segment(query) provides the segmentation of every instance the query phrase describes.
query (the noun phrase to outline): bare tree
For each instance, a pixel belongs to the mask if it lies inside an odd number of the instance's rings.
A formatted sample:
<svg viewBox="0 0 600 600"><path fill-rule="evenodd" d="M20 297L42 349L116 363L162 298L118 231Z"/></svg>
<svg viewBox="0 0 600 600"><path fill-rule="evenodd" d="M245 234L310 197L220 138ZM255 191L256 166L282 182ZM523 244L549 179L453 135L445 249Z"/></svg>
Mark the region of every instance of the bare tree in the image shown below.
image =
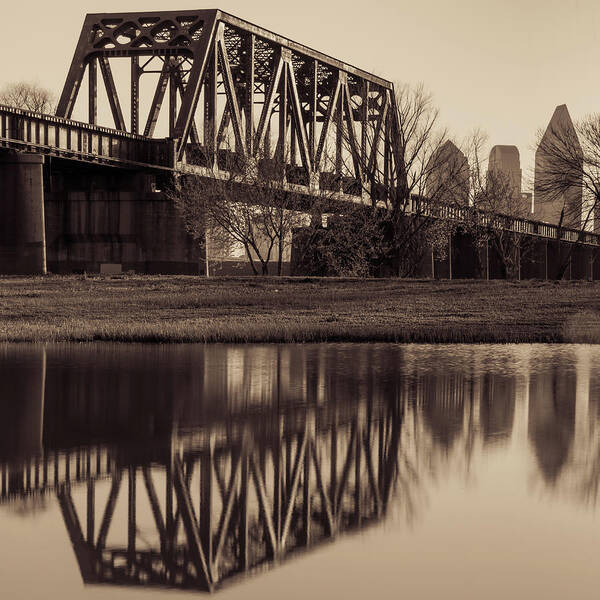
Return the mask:
<svg viewBox="0 0 600 600"><path fill-rule="evenodd" d="M373 217L382 221L381 227L388 231L387 258L397 261L397 274L401 276L413 276L425 254L433 247L437 254L444 254L448 246L449 239L457 223L446 214L451 207L465 206L468 202L469 173L466 158L449 139L447 131L439 126L439 113L430 94L420 85L413 88L400 84L395 87L388 117L392 125L389 145L377 143L380 133L375 116L367 118L368 127L366 137L370 146L378 148L375 160L363 161L361 172L365 175L361 183L366 194L370 197L373 209ZM362 160L352 143L351 136L346 133L345 137L352 161Z"/></svg>
<svg viewBox="0 0 600 600"><path fill-rule="evenodd" d="M197 240L210 244L211 248L225 254L236 244L242 247L254 274L268 275L274 264L277 276L282 274L284 257L289 254L293 230L307 223L306 200L290 186L283 183L286 161L279 156L272 157L264 153L258 157L243 156L229 150L220 149L217 154L217 159L200 175L183 175L169 194L182 216L187 231Z"/></svg>
<svg viewBox="0 0 600 600"><path fill-rule="evenodd" d="M29 82L16 82L5 85L0 91L0 104L11 106L40 113L53 114L56 106L56 97L53 92L42 87L37 84Z"/></svg>
<svg viewBox="0 0 600 600"><path fill-rule="evenodd" d="M486 165L486 148L488 137L486 133L476 128L465 143L470 167L470 193L469 208L465 213L463 229L469 233L478 249L487 251L491 250L499 258L504 278L511 279L519 277L521 260L529 254L533 247L533 239L514 227L516 219L526 219L530 217L530 207L521 197L520 190L516 187L509 174Z"/></svg>
<svg viewBox="0 0 600 600"><path fill-rule="evenodd" d="M581 241L587 232L597 229L600 204L600 114L589 115L572 125L567 113L565 117L551 124L547 130L538 134L538 147L536 155L535 198L536 209L553 209L554 222L557 226L557 240L561 239L564 227L578 230L577 241ZM562 254L560 263L554 275L557 279L562 277L570 261L573 245L569 244L568 251Z"/></svg>

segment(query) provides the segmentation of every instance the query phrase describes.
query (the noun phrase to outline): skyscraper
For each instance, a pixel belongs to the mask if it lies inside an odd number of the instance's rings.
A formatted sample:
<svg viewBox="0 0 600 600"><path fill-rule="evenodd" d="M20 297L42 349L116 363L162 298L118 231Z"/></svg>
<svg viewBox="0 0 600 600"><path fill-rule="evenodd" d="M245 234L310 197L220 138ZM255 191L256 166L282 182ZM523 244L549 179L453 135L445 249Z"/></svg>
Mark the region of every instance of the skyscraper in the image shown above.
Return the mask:
<svg viewBox="0 0 600 600"><path fill-rule="evenodd" d="M467 205L469 201L470 174L468 160L462 151L451 141L447 140L431 157L427 166L426 195L432 199L450 204L455 203Z"/></svg>
<svg viewBox="0 0 600 600"><path fill-rule="evenodd" d="M522 173L520 165L520 157L518 147L509 145L495 145L490 152L488 166L488 172L494 172L502 175L506 177L513 192L514 199L521 199L521 187Z"/></svg>
<svg viewBox="0 0 600 600"><path fill-rule="evenodd" d="M534 205L534 219L577 229L582 228L582 180L581 176L582 160L582 153L577 134L566 105L557 106L536 151L535 160ZM588 222L586 229L593 227L593 223Z"/></svg>

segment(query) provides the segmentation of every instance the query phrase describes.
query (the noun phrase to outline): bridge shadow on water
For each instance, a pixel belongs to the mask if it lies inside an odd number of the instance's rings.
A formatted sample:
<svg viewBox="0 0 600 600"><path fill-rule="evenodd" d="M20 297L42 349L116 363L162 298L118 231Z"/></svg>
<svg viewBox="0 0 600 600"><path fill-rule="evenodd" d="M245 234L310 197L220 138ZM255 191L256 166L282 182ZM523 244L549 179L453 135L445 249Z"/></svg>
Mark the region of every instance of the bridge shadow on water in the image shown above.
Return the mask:
<svg viewBox="0 0 600 600"><path fill-rule="evenodd" d="M577 445L576 400L587 385L589 415L595 407L591 362L573 355L571 363L529 373L509 349L496 351L494 366L473 360L476 350L468 350L458 362L432 347L328 346L128 348L85 346L8 347L1 351L0 382L5 393L0 404L0 504L56 496L84 583L167 587L209 591L384 520L400 505L409 513L421 510L417 496L425 491L425 472L468 467L482 447L507 445L523 424L543 482L551 490L567 470Z"/></svg>

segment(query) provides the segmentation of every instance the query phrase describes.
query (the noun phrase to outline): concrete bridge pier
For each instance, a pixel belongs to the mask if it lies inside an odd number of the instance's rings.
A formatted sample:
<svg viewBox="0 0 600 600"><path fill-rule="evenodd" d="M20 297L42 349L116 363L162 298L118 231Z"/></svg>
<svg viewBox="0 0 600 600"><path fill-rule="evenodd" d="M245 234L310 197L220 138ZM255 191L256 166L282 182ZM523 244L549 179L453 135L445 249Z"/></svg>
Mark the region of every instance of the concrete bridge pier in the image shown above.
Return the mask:
<svg viewBox="0 0 600 600"><path fill-rule="evenodd" d="M46 273L46 254L44 213L43 156L37 154L12 153L0 155L0 272L8 274L17 274L30 275Z"/></svg>

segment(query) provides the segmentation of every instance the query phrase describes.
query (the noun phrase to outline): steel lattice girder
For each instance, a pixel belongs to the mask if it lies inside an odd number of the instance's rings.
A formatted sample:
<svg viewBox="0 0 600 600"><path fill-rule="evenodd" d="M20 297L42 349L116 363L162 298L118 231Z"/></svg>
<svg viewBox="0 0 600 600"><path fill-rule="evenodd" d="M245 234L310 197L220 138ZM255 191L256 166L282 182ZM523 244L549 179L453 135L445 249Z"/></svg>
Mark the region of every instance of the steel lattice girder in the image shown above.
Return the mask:
<svg viewBox="0 0 600 600"><path fill-rule="evenodd" d="M169 89L169 137L176 138L176 159L184 162L190 145L214 156L228 134L233 141L237 153L254 155L270 143L290 157L288 162L298 167L307 182L324 170L324 154L331 152L333 169L339 177L342 173L342 129L344 143L351 156L352 177L361 180L365 170L373 171L376 162L393 160L392 137L394 96L392 84L388 81L218 10L99 14L87 15L57 110L57 116L70 118L85 72L89 68L89 122L95 123L97 111L97 68L99 64L116 128L125 130L126 126L109 60L115 57L129 57L131 61L131 131L137 133L139 118L139 77L144 71L139 57L159 58L162 66L143 135L152 136L168 85ZM277 130L271 131L272 115L277 115ZM379 168L381 172L390 170L390 165ZM202 118L195 119L197 107Z"/></svg>

